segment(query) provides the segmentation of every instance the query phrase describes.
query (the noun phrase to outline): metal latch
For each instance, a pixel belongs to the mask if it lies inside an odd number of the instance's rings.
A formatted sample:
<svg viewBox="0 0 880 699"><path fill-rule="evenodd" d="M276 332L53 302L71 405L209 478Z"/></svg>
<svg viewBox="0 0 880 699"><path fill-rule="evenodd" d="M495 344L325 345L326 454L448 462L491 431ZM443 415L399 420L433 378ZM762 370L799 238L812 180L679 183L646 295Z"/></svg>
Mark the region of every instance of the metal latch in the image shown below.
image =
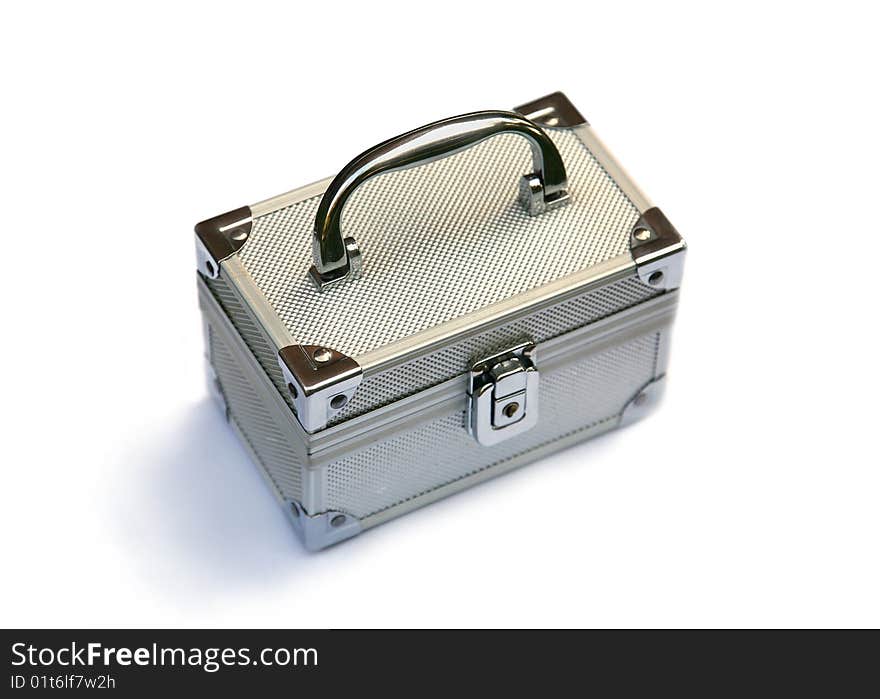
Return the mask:
<svg viewBox="0 0 880 699"><path fill-rule="evenodd" d="M538 419L538 391L539 373L535 365L535 345L531 342L522 342L512 348L475 361L470 371L468 397L468 430L480 444L490 446L522 433L534 426Z"/></svg>

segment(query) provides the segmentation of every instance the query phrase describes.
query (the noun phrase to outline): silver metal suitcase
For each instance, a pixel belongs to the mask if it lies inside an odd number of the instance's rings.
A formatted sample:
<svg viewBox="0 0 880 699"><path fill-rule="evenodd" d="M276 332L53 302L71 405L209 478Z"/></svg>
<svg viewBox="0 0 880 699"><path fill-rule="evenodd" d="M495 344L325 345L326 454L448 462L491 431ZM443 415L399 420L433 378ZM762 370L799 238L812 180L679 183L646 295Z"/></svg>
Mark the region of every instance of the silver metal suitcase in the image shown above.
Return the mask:
<svg viewBox="0 0 880 699"><path fill-rule="evenodd" d="M659 399L665 380L670 335L682 274L685 243L664 215L644 196L563 93L555 93L510 111L479 112L437 122L380 144L352 160L337 176L210 219L196 225L199 299L205 327L210 386L231 424L265 475L309 549L319 549L545 455L641 418Z"/></svg>

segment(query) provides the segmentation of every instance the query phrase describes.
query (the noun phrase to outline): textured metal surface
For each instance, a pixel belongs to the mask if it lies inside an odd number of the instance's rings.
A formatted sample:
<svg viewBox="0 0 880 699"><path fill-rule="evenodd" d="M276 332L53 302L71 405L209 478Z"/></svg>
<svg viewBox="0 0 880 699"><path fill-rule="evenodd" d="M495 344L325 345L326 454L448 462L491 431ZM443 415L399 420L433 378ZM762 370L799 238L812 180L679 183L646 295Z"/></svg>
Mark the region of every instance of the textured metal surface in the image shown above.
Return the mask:
<svg viewBox="0 0 880 699"><path fill-rule="evenodd" d="M301 461L278 427L270 409L244 375L234 354L218 337L216 332L209 326L209 353L229 414L229 419L234 422L280 494L287 499L302 500L302 474Z"/></svg>
<svg viewBox="0 0 880 699"><path fill-rule="evenodd" d="M628 252L629 234L640 213L573 132L563 128L548 131L562 154L568 172L571 201L566 207L535 217L527 216L517 201L518 181L531 165L530 147L515 135L501 135L454 156L415 169L386 174L363 185L350 200L342 217L342 231L358 240L364 259L363 276L320 295L306 275L311 261L312 225L320 197L315 197L255 219L250 237L240 254L240 260L294 338L300 343L327 345L353 357Z"/></svg>
<svg viewBox="0 0 880 699"><path fill-rule="evenodd" d="M223 274L216 279L204 278L213 295L223 309L232 324L288 405L293 406L293 400L288 390L280 367L278 363L278 349L273 346L259 327L252 314L246 309L230 287L230 285Z"/></svg>
<svg viewBox="0 0 880 699"><path fill-rule="evenodd" d="M535 313L500 328L482 333L450 346L366 378L348 405L330 424L335 424L418 392L466 372L474 355L525 336L538 344L645 301L661 293L633 277L616 282Z"/></svg>
<svg viewBox="0 0 880 699"><path fill-rule="evenodd" d="M476 443L466 430L463 410L404 432L331 464L327 469L326 507L348 512L360 518L369 516L467 476L487 469L571 434L617 420L628 402L638 390L655 377L661 333L653 333L597 354L542 377L540 387L541 417L538 425L532 430L494 447L486 448Z"/></svg>
<svg viewBox="0 0 880 699"><path fill-rule="evenodd" d="M474 355L526 335L537 343L551 339L657 296L661 293L632 276L532 314L503 327L488 331L368 377L363 382L348 405L330 421L331 426L419 392L466 372ZM292 401L277 361L277 350L272 348L250 313L245 309L223 276L215 280L205 279L208 286L238 332L285 401L292 406Z"/></svg>

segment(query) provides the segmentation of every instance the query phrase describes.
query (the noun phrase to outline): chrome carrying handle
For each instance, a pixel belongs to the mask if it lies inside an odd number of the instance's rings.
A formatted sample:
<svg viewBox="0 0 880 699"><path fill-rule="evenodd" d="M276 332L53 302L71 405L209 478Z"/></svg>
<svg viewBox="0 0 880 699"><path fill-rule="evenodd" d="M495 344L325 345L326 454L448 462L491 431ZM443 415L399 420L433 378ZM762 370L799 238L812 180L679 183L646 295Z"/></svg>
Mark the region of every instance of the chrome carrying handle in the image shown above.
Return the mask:
<svg viewBox="0 0 880 699"><path fill-rule="evenodd" d="M564 204L567 200L567 176L560 153L551 139L539 126L517 113L505 111L480 111L438 121L393 138L366 151L347 164L332 181L322 198L316 214L313 239L313 264L309 274L320 290L359 274L361 267L360 252L353 238L343 238L340 225L342 212L346 202L358 187L369 179L384 173L402 170L441 159L459 152L501 133L514 133L525 137L530 142L533 158L533 172L524 176L520 182L520 200L532 216Z"/></svg>

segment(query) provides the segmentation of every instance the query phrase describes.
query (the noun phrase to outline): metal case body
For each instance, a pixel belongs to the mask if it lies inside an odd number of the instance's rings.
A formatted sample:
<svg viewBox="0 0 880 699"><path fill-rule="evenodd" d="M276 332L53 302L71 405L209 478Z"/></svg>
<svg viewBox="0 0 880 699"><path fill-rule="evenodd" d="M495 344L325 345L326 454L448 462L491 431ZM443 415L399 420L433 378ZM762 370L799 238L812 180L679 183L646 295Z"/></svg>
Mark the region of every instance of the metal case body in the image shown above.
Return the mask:
<svg viewBox="0 0 880 699"><path fill-rule="evenodd" d="M332 182L327 180L201 223L196 229L199 266L199 298L205 324L210 386L230 421L262 469L309 548L322 548L422 505L640 417L660 398L666 372L669 340L682 272L685 244L660 211L650 204L564 96L557 93L515 110L549 135L568 171L566 202L529 213L516 205L517 176L529 171L529 147L514 133L500 133L456 153L410 169L387 172L359 184L339 217L347 238L344 251L352 271L363 253L363 276L332 281L323 291L306 272L312 257L312 223ZM529 198L529 174L518 187ZM322 268L316 242L314 260Z"/></svg>

